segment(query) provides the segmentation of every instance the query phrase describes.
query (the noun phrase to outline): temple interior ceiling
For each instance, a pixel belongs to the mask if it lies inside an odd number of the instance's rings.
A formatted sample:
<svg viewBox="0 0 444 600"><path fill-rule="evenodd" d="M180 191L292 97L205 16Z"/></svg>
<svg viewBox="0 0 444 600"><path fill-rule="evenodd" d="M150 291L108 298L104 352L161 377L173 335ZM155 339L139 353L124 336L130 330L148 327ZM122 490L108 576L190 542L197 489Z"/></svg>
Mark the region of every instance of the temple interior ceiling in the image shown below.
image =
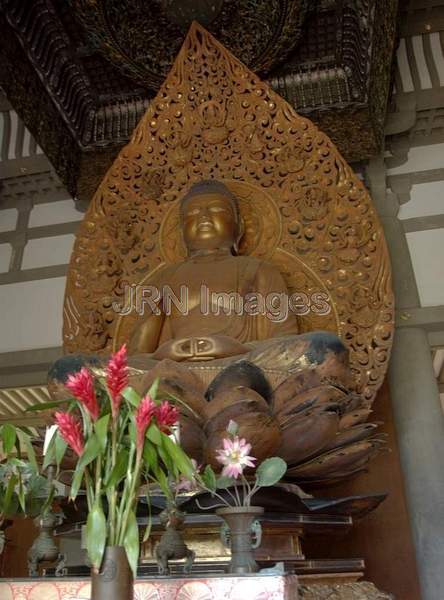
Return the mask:
<svg viewBox="0 0 444 600"><path fill-rule="evenodd" d="M305 0L242 1L226 0L173 3L163 0L114 2L75 0L69 3L61 0L6 0L1 18L2 31L0 77L8 99L52 164L71 194L87 202L121 147L128 139L169 70L193 18L199 20L237 57L263 78L301 114L308 116L330 136L348 161L358 161L375 155L381 148L390 83L392 58L396 33L397 0L389 0L380 11L378 0L368 0L312 3Z"/></svg>

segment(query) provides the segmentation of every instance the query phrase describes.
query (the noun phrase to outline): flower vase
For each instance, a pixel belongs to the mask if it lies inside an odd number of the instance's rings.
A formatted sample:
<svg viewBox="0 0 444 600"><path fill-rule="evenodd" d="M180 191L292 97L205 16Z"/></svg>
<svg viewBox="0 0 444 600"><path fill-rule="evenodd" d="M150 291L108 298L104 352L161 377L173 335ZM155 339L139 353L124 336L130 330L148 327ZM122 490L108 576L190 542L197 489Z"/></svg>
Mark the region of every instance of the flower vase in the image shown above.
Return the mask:
<svg viewBox="0 0 444 600"><path fill-rule="evenodd" d="M121 546L110 546L105 548L103 560L99 573L92 573L91 582L92 586L91 591L91 600L133 600L133 593L134 589L133 582L133 575L127 559L126 550Z"/></svg>
<svg viewBox="0 0 444 600"><path fill-rule="evenodd" d="M245 574L258 572L259 568L254 557L254 548L260 545L260 537L253 542L253 534L252 527L253 523L258 516L263 514L265 508L254 506L235 506L233 507L220 508L216 510L216 514L222 517L225 521L230 531L230 539L231 559L229 567L230 573L242 575Z"/></svg>

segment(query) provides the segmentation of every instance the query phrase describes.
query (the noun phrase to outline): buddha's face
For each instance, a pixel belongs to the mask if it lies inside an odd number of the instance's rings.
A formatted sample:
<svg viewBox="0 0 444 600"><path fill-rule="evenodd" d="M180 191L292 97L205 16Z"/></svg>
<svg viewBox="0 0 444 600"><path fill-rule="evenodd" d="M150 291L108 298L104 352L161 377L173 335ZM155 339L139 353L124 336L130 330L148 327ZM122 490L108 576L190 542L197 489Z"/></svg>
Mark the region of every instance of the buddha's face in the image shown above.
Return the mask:
<svg viewBox="0 0 444 600"><path fill-rule="evenodd" d="M231 249L237 240L238 234L238 219L232 202L224 196L217 193L208 193L195 196L187 200L182 207L182 223L184 240L189 252L208 249L209 250L224 248Z"/></svg>

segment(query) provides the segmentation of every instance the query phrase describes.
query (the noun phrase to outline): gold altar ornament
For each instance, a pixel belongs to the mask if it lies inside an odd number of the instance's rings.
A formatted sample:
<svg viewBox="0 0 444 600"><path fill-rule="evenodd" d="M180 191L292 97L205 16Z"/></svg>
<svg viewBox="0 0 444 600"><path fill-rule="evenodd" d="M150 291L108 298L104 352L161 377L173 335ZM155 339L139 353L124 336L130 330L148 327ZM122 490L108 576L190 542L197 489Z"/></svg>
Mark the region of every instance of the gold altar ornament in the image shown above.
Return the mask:
<svg viewBox="0 0 444 600"><path fill-rule="evenodd" d="M290 293L325 293L332 308L327 315L311 311L298 317L300 332L322 330L336 333L348 348L357 390L370 405L385 376L392 342L394 309L389 258L382 229L365 187L348 166L330 140L308 120L299 116L289 105L243 65L197 23L193 24L169 75L133 133L130 143L122 150L98 188L78 232L70 264L64 304L64 349L69 352L108 354L130 338L136 316L121 316L112 307L123 302L127 286L154 281L157 275L186 256L179 225L179 200L195 182L211 179L222 181L237 197L245 231L238 249L239 256L252 256L273 264L283 277Z"/></svg>

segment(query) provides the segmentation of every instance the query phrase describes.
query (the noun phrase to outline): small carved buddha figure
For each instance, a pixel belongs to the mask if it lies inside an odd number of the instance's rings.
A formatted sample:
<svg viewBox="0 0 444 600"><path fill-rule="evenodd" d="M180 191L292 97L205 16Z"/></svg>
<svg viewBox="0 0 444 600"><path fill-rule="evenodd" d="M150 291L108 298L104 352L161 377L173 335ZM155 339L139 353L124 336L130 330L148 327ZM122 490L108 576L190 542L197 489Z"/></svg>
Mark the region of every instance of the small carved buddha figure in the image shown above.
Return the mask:
<svg viewBox="0 0 444 600"><path fill-rule="evenodd" d="M298 319L294 313L282 314L278 305L289 293L283 278L275 266L252 256L237 256L238 246L243 233L243 224L240 217L237 199L223 183L212 180L195 183L181 201L181 225L188 258L181 263L172 265L162 271L153 284L159 292L169 290L178 298L185 298L186 310L171 303L170 310L165 312L165 298L161 293L156 308L136 324L130 340L129 349L132 355L151 354L150 358L190 362L211 361L211 366L222 368L239 360L245 367L245 361L258 367L264 372L271 371L281 376L277 378L281 382L289 375L311 366L323 365L332 377L348 377L348 362L347 351L338 337L325 331L299 335ZM229 369L232 384L233 369ZM241 376L245 378L245 368Z"/></svg>

